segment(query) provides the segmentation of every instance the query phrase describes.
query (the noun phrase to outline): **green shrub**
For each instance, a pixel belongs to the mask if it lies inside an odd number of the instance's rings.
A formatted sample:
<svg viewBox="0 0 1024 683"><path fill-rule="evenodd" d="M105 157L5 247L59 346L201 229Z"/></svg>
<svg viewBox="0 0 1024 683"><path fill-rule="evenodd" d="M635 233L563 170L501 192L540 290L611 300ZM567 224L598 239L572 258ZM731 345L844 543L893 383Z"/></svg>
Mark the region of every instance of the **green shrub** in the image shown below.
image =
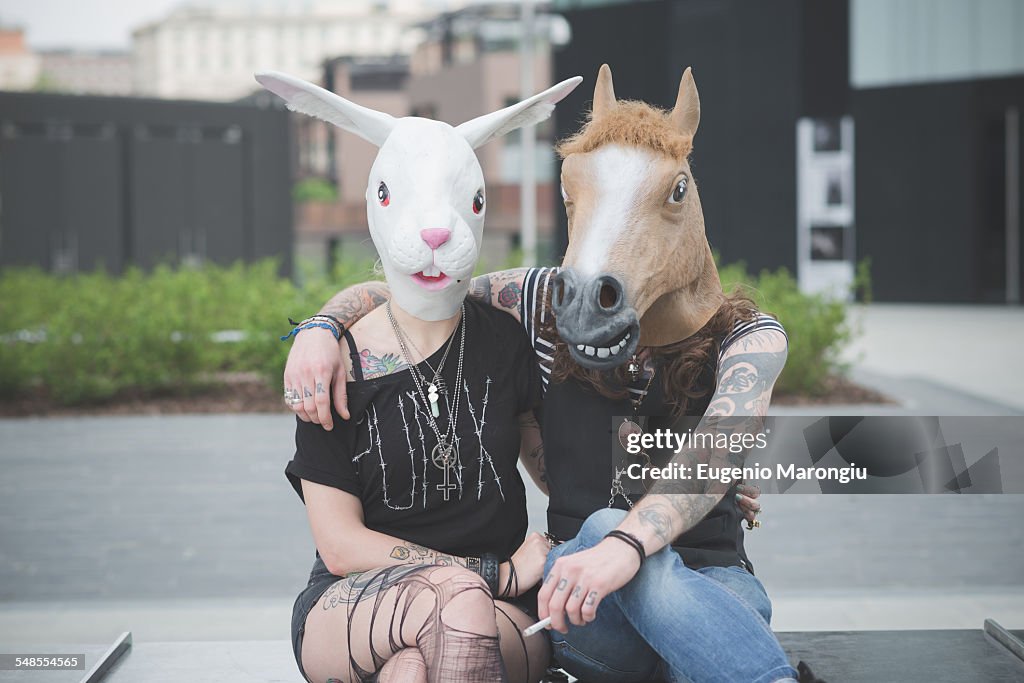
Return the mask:
<svg viewBox="0 0 1024 683"><path fill-rule="evenodd" d="M757 277L748 274L742 262L719 268L723 288L727 293L737 288L756 302L761 310L776 317L786 329L789 339L789 350L786 366L776 385L777 393L818 395L825 391L827 378L845 370L840 360L841 352L852 339L853 331L847 320L847 306L845 302L819 295L810 295L800 292L796 280L784 267L774 271L763 270ZM866 265L860 272L859 285L869 291Z"/></svg>
<svg viewBox="0 0 1024 683"><path fill-rule="evenodd" d="M335 202L338 198L337 188L326 179L314 177L309 177L299 181L294 185L292 194L294 201L299 202L317 201L320 202Z"/></svg>
<svg viewBox="0 0 1024 683"><path fill-rule="evenodd" d="M10 398L30 389L46 391L57 402L75 404L106 399L125 391L147 394L197 391L213 381L217 372L258 372L274 385L279 385L289 345L278 338L289 331L288 318L310 315L341 286L369 278L372 264L343 263L330 283L325 278L300 289L278 274L277 262L265 261L251 265L237 264L226 267L176 268L160 266L147 273L131 268L118 278L101 271L65 276L48 275L37 269L9 269L0 273L0 396ZM241 341L214 343L215 334L225 331L242 331Z"/></svg>
<svg viewBox="0 0 1024 683"><path fill-rule="evenodd" d="M144 394L200 391L221 372L258 372L272 386L279 386L290 345L278 339L290 330L287 320L309 316L342 287L376 278L371 261L341 261L329 277L312 277L300 288L278 274L278 263L268 260L253 264L173 268L162 265L147 273L133 268L116 278L102 271L65 276L51 275L34 268L0 270L0 397L10 398L28 391L45 391L56 401L73 404L107 399L125 391ZM741 286L763 310L777 316L790 335L789 360L777 387L780 393L822 393L827 376L841 371L840 353L852 336L843 302L801 294L793 277L785 269L751 276L740 263L720 268L724 289ZM859 269L857 288L865 298L871 297L866 264ZM222 331L241 331L241 340L215 344L213 337Z"/></svg>

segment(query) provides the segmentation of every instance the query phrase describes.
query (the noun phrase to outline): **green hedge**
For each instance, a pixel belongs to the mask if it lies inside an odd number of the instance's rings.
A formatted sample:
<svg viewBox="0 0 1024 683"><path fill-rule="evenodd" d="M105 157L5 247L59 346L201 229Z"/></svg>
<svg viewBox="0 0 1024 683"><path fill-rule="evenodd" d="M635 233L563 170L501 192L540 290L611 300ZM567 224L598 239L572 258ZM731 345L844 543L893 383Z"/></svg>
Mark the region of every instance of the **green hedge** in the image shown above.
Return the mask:
<svg viewBox="0 0 1024 683"><path fill-rule="evenodd" d="M25 391L43 391L58 403L77 404L107 399L125 391L146 394L195 392L213 383L220 372L258 372L273 386L279 385L290 344L278 340L289 328L286 318L308 316L341 287L374 277L372 262L343 263L330 278L311 279L300 288L278 274L277 263L268 260L259 264L176 269L161 266L147 273L132 268L117 278L102 271L61 277L33 269L8 269L0 272L0 396L11 398ZM839 370L838 354L851 337L844 304L800 294L792 277L783 270L751 277L740 264L721 268L723 283L728 289L740 282L763 309L777 315L790 333L789 361L780 383L780 391L806 393L821 392L826 376ZM241 330L241 342L211 343L217 332Z"/></svg>
<svg viewBox="0 0 1024 683"><path fill-rule="evenodd" d="M855 335L847 316L847 306L844 302L818 295L808 295L800 292L796 280L784 267L775 271L763 271L755 277L747 273L743 263L720 267L720 276L724 290L728 292L738 289L755 301L760 310L775 316L786 329L789 339L789 347L787 364L776 385L776 394L793 394L818 395L825 391L827 378L832 375L841 374L846 370L840 360L841 353ZM856 287L865 298L869 297L868 264L864 262L858 270Z"/></svg>
<svg viewBox="0 0 1024 683"><path fill-rule="evenodd" d="M278 339L289 330L288 317L301 317L314 312L338 287L372 278L372 263L343 264L329 282L324 279L309 282L301 289L279 275L276 262L267 261L256 264L225 267L180 268L158 267L148 273L132 268L117 278L103 272L63 276L50 275L36 269L9 269L0 273L0 395L9 398L25 390L42 390L61 403L76 404L105 399L127 390L147 394L198 391L215 381L218 372L258 372L274 385L279 385L289 346ZM215 334L225 331L242 331L242 340L232 343L212 343Z"/></svg>

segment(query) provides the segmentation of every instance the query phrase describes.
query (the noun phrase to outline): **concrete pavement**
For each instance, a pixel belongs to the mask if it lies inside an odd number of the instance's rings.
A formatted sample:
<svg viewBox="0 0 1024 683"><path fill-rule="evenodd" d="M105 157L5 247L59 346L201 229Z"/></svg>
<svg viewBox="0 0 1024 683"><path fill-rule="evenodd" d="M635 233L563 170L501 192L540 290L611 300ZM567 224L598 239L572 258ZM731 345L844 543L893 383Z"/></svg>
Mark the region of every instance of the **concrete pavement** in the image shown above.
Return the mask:
<svg viewBox="0 0 1024 683"><path fill-rule="evenodd" d="M303 507L282 475L292 451L293 419L286 416L234 416L100 417L0 421L0 644L39 642L104 642L129 629L142 641L264 639L286 638L292 601L306 580L314 552ZM978 628L980 616L995 616L1009 627L1024 627L1024 496L780 496L765 497L764 527L747 535L750 554L775 603L775 624L780 630L810 628ZM543 528L545 499L530 487L530 519L534 528Z"/></svg>
<svg viewBox="0 0 1024 683"><path fill-rule="evenodd" d="M909 407L924 414L941 415L964 414L1020 414L1024 408L1024 308L1004 306L895 304L875 304L865 306L852 306L849 315L859 335L844 355L844 360L856 369L853 377L889 394L897 384L897 390L906 393Z"/></svg>

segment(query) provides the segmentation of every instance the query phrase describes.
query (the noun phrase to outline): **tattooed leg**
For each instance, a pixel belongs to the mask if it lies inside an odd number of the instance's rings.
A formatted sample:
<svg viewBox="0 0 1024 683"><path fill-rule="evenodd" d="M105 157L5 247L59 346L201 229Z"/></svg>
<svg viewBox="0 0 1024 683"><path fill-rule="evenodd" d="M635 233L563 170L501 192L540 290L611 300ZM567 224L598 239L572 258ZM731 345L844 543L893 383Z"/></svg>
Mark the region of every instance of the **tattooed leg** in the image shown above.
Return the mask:
<svg viewBox="0 0 1024 683"><path fill-rule="evenodd" d="M301 655L303 666L308 676L315 680L337 679L342 683L360 683L367 680L403 649L416 648L423 662L428 683L454 683L507 680L501 660L494 606L488 589L479 576L462 567L414 566L395 566L346 577L333 584L313 608L307 617Z"/></svg>

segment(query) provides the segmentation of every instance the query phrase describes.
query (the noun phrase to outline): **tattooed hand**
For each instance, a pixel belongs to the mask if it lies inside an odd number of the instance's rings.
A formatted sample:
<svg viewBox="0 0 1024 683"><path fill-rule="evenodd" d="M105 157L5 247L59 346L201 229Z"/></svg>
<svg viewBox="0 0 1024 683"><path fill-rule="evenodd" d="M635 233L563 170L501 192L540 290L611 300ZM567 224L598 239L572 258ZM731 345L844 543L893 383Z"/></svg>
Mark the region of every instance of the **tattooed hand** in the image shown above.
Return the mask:
<svg viewBox="0 0 1024 683"><path fill-rule="evenodd" d="M579 552L562 556L555 561L538 595L538 614L539 620L551 616L551 627L563 633L567 632L566 616L573 625L582 626L594 619L601 600L626 585L635 575L639 567L638 557L629 547L614 539L606 539L593 547Z"/></svg>
<svg viewBox="0 0 1024 683"><path fill-rule="evenodd" d="M312 327L297 334L289 353L284 375L284 388L298 391L305 400L291 407L301 420L322 425L327 430L332 430L331 399L340 417L347 420L350 416L347 405L346 379L340 345L329 330ZM333 297L319 312L335 316L347 328L388 299L389 291L386 284L381 282L369 282L348 288Z"/></svg>

